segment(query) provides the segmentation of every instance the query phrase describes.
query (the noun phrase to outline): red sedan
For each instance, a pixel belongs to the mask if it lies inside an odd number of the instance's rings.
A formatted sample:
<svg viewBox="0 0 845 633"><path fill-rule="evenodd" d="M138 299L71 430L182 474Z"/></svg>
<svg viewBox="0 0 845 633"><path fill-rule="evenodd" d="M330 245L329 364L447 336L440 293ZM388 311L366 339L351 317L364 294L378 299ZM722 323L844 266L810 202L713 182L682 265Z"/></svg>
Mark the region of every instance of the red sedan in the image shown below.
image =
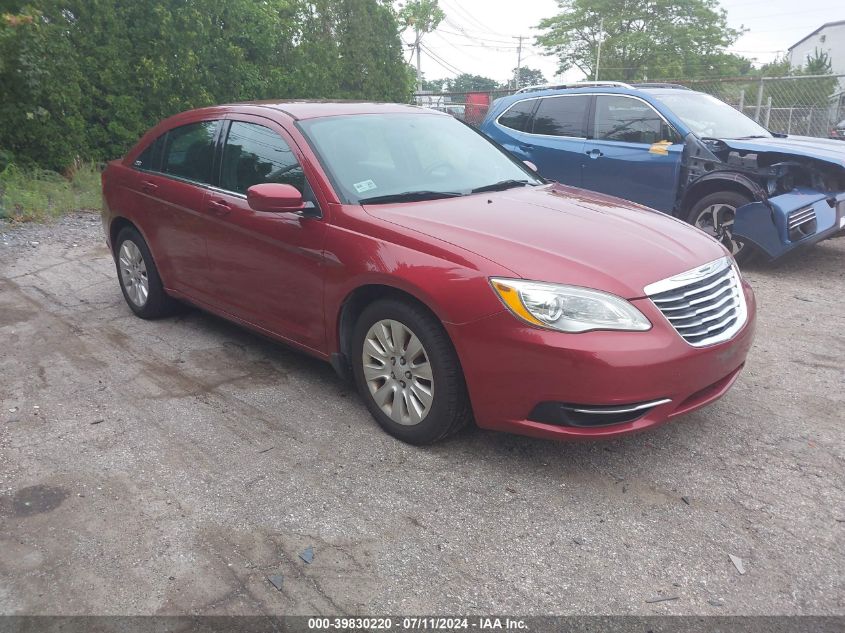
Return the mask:
<svg viewBox="0 0 845 633"><path fill-rule="evenodd" d="M387 432L415 445L437 441L473 420L481 427L549 438L606 437L651 427L712 402L727 391L742 368L753 337L755 298L723 245L685 223L622 200L549 183L473 129L443 113L402 105L297 102L240 104L189 111L164 121L148 132L124 159L110 163L103 175L104 224L126 302L140 318L168 315L176 300L185 301L331 362L340 375L352 377L372 415Z"/></svg>

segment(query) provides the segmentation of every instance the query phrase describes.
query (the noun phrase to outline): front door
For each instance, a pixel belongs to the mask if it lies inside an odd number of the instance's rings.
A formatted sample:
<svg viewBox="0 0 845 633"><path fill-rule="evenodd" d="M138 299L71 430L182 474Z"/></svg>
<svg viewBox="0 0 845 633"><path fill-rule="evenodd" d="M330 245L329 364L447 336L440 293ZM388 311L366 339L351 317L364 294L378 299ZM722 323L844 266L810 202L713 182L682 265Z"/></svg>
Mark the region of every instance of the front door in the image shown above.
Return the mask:
<svg viewBox="0 0 845 633"><path fill-rule="evenodd" d="M326 346L323 310L323 246L325 234L325 220L312 214L292 213L272 213L255 211L247 204L246 193L250 186L262 183L283 183L292 185L302 192L306 200L316 201L304 174L298 149L281 125L259 117L239 116L227 124L220 168L219 184L211 190L207 201L208 225L205 232L216 305L231 314L280 336L322 352Z"/></svg>
<svg viewBox="0 0 845 633"><path fill-rule="evenodd" d="M582 186L587 189L616 196L665 212L672 212L677 191L683 145L677 132L647 103L637 98L623 95L597 95L589 139L584 144L582 158Z"/></svg>

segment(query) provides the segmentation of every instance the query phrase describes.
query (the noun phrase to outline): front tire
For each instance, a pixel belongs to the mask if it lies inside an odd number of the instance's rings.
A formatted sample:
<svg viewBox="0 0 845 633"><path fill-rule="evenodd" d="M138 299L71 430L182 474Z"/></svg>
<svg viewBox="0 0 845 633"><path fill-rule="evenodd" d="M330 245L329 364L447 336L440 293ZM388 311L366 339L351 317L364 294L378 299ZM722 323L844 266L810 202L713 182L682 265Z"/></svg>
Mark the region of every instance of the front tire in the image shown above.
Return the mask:
<svg viewBox="0 0 845 633"><path fill-rule="evenodd" d="M736 210L752 201L750 197L734 191L721 191L704 196L693 205L688 216L687 221L710 235L721 242L732 254L737 263L746 263L754 257L754 246L740 239L733 237L732 231Z"/></svg>
<svg viewBox="0 0 845 633"><path fill-rule="evenodd" d="M471 421L470 405L459 360L448 336L440 323L423 307L402 300L385 299L374 302L363 310L353 330L351 359L356 386L369 411L384 430L400 440L416 445L431 444L456 432Z"/></svg>
<svg viewBox="0 0 845 633"><path fill-rule="evenodd" d="M139 317L145 319L159 318L173 314L177 306L176 302L166 294L155 264L146 242L136 228L128 226L120 230L115 241L115 260L119 282L124 297L131 310Z"/></svg>

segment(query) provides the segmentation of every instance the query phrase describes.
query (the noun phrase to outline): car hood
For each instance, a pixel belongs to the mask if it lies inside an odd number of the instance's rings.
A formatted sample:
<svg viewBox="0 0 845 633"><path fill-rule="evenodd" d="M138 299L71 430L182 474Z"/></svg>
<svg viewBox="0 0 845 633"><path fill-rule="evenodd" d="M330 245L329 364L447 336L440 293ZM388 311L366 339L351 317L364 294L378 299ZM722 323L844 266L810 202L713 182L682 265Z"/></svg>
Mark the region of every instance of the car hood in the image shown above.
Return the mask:
<svg viewBox="0 0 845 633"><path fill-rule="evenodd" d="M822 160L845 168L845 148L840 140L798 136L788 136L783 138L737 139L718 139L730 148L741 151L758 152L775 152Z"/></svg>
<svg viewBox="0 0 845 633"><path fill-rule="evenodd" d="M723 256L728 252L715 240L687 224L661 213L616 198L556 184L537 187L525 187L494 193L412 203L384 205L368 205L364 208L370 215L452 244L486 258L522 278L597 288L630 299L643 297L645 285L667 278Z"/></svg>

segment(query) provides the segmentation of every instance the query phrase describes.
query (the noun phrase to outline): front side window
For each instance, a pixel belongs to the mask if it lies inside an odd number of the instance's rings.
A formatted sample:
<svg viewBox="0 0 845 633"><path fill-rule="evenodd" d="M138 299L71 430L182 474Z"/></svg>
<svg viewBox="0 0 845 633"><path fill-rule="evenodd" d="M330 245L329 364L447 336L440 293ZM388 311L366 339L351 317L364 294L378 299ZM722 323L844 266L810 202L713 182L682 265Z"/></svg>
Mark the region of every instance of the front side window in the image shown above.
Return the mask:
<svg viewBox="0 0 845 633"><path fill-rule="evenodd" d="M572 96L549 97L540 100L540 104L534 117L533 133L554 136L577 137L583 137L585 120L591 97L587 95L570 95Z"/></svg>
<svg viewBox="0 0 845 633"><path fill-rule="evenodd" d="M305 190L305 179L303 169L289 146L281 136L269 128L256 124L236 121L231 124L224 150L222 164L221 187L229 191L246 194L248 188L257 184L267 183L290 184L301 192Z"/></svg>
<svg viewBox="0 0 845 633"><path fill-rule="evenodd" d="M499 117L498 121L500 125L519 131L528 131L528 127L531 115L536 103L536 99L531 99L518 102L510 107L506 112Z"/></svg>
<svg viewBox="0 0 845 633"><path fill-rule="evenodd" d="M593 139L646 144L653 144L662 141L677 142L677 135L649 105L638 99L621 96L600 95L596 97L594 128Z"/></svg>
<svg viewBox="0 0 845 633"><path fill-rule="evenodd" d="M210 183L214 150L214 140L218 125L218 121L204 121L174 128L168 133L164 155L162 171L170 175L201 183Z"/></svg>

